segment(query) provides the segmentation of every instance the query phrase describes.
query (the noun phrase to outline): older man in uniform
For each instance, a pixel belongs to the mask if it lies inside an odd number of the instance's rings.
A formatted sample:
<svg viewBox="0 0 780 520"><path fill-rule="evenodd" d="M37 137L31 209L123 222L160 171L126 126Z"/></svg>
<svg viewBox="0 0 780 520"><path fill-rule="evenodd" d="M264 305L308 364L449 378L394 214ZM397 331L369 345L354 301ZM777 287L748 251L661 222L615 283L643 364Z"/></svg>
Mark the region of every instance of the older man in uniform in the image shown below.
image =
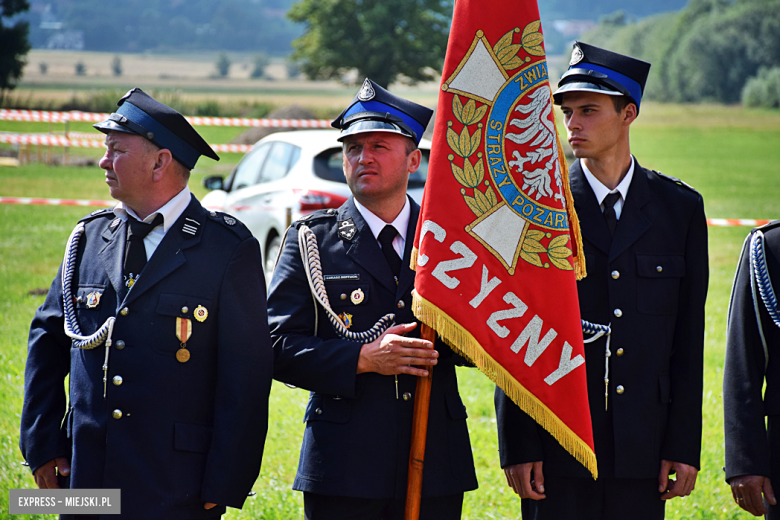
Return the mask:
<svg viewBox="0 0 780 520"><path fill-rule="evenodd" d="M477 487L466 422L466 411L458 393L455 364L459 359L447 346L419 339L419 326L410 309L414 272L408 267L420 207L406 195L408 176L418 168L422 153L416 148L432 113L429 109L397 97L367 79L354 100L332 125L341 130L344 172L353 196L337 210L323 210L296 222L289 231L270 286L269 316L276 357L274 377L312 391L304 418L306 426L294 489L303 491L306 519L370 520L403 518L416 376L425 376L434 365L427 444L422 493L421 518L444 520L460 518L463 492ZM386 329L377 320L393 312L396 324Z"/></svg>
<svg viewBox="0 0 780 520"><path fill-rule="evenodd" d="M241 223L229 215L206 211L186 187L191 171L200 155L219 158L182 115L136 88L120 99L117 112L94 126L106 134L107 151L100 162L116 208L96 211L79 222L67 245L65 260L31 325L21 426L21 448L39 488L120 488L122 515L110 518L145 519L218 519L228 506L241 508L259 472L267 426L267 407L273 360L266 314L265 292L259 243ZM69 375L69 395L67 401L63 381Z"/></svg>
<svg viewBox="0 0 780 520"><path fill-rule="evenodd" d="M585 44L576 43L569 70L562 77L553 100L562 107L569 141L577 159L570 169L571 188L582 231L588 276L577 284L582 318L594 324L611 325L611 334L586 345L588 390L599 476L596 482L547 432L535 424L498 390L496 396L501 462L509 484L522 498L523 519L613 519L652 520L663 518L665 500L692 492L700 462L704 319L708 274L706 223L701 195L678 180L641 167L630 152L629 128L637 116L650 64Z"/></svg>
<svg viewBox="0 0 780 520"><path fill-rule="evenodd" d="M780 362L777 357L780 346L780 311L775 290L780 280L780 221L775 221L751 232L744 244L733 287L729 312L723 389L725 438L726 478L731 487L734 500L743 509L757 516L764 515L771 520L780 519L780 512L773 488L780 479Z"/></svg>

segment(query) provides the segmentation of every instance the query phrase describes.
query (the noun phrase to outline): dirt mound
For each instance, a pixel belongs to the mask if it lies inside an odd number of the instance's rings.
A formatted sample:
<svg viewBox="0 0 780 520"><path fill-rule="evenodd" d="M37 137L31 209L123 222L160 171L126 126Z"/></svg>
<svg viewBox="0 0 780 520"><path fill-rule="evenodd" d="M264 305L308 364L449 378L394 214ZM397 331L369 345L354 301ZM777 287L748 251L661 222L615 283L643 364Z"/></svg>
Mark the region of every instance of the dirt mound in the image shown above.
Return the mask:
<svg viewBox="0 0 780 520"><path fill-rule="evenodd" d="M251 145L270 134L281 131L295 130L287 128L275 128L253 127L248 129L229 142L232 144L247 144ZM317 119L315 115L309 110L297 105L292 105L273 110L265 118L272 119Z"/></svg>

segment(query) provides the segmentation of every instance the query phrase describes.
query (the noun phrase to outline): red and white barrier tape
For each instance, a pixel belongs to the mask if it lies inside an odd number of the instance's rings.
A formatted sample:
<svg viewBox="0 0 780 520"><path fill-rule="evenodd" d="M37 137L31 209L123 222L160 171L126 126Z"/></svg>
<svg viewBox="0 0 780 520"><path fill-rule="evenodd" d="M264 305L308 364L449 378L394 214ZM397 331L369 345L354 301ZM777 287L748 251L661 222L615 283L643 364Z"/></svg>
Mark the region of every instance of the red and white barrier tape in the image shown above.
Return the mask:
<svg viewBox="0 0 780 520"><path fill-rule="evenodd" d="M288 119L231 118L221 117L185 117L194 126L227 126L250 127L299 128L330 128L330 120ZM76 111L64 112L0 109L0 120L63 123L67 121L96 123L107 119L110 114L102 113L93 113Z"/></svg>
<svg viewBox="0 0 780 520"><path fill-rule="evenodd" d="M19 197L4 197L0 196L0 204L56 205L67 206L95 206L110 207L115 205L117 201L103 200L80 200L58 199L35 198ZM708 226L725 227L756 227L764 225L771 221L767 219L707 219Z"/></svg>
<svg viewBox="0 0 780 520"><path fill-rule="evenodd" d="M0 133L0 143L20 144L50 146L73 147L104 148L103 134L96 134L96 138L67 138L64 136L45 134L26 134ZM210 146L215 152L232 153L246 153L251 149L251 145L237 144L216 144ZM79 137L85 137L82 133Z"/></svg>
<svg viewBox="0 0 780 520"><path fill-rule="evenodd" d="M772 220L764 219L723 219L714 218L706 220L709 226L722 227L733 227L737 226L756 227L767 224Z"/></svg>
<svg viewBox="0 0 780 520"><path fill-rule="evenodd" d="M0 204L42 205L63 206L89 206L112 207L116 205L116 201L100 200L83 200L61 199L31 198L19 197L0 197Z"/></svg>

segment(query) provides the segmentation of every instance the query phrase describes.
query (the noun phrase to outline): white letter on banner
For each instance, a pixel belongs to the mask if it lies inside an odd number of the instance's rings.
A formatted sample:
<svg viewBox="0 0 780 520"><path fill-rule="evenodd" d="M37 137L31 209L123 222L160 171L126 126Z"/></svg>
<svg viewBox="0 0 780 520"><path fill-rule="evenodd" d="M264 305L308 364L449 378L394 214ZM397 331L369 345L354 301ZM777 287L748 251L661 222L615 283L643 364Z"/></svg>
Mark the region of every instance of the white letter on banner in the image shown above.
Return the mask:
<svg viewBox="0 0 780 520"><path fill-rule="evenodd" d="M498 324L498 321L508 319L520 317L526 312L527 307L513 292L509 292L504 295L503 300L507 303L512 304L514 308L495 312L487 319L487 324L500 338L504 338L510 333L509 329Z"/></svg>
<svg viewBox="0 0 780 520"><path fill-rule="evenodd" d="M444 284L448 289L454 289L460 284L460 280L445 274L450 271L459 270L469 268L476 262L477 255L470 250L466 245L459 241L455 241L450 247L450 250L455 253L460 254L462 258L440 262L433 271L432 275Z"/></svg>
<svg viewBox="0 0 780 520"><path fill-rule="evenodd" d="M543 322L539 316L535 315L511 346L511 350L517 354L528 341L528 345L524 361L530 367L546 349L554 338L557 336L557 332L551 327L540 343L539 338L541 334Z"/></svg>
<svg viewBox="0 0 780 520"><path fill-rule="evenodd" d="M446 231L437 224L430 220L426 220L421 229L421 233L418 248L417 266L425 266L430 258L426 255L424 255L420 252L422 245L423 239L429 230L434 234L434 238L441 243L446 236Z"/></svg>
<svg viewBox="0 0 780 520"><path fill-rule="evenodd" d="M544 380L550 386L566 375L584 363L584 358L578 354L575 358L571 359L571 355L573 350L571 346L568 342L564 342L560 360L559 367Z"/></svg>
<svg viewBox="0 0 780 520"><path fill-rule="evenodd" d="M502 281L497 276L489 280L487 266L483 265L480 293L469 302L473 308L477 308L484 300Z"/></svg>

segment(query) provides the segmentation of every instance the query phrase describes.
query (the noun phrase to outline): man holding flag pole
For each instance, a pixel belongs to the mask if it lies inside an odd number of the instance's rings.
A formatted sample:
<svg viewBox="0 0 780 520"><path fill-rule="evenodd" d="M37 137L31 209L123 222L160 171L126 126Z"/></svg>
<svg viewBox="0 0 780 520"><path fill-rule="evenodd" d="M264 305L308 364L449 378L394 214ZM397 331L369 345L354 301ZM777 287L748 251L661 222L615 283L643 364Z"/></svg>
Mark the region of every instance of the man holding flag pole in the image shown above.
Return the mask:
<svg viewBox="0 0 780 520"><path fill-rule="evenodd" d="M575 282L586 274L582 243L562 151L557 135L537 4L534 0L459 0L456 4L443 73L426 188L412 253L412 266L415 270L414 315L490 377L521 410L535 421L594 479L598 473L590 419L582 328ZM436 446L441 440L429 435L427 447Z"/></svg>
<svg viewBox="0 0 780 520"><path fill-rule="evenodd" d="M409 268L420 207L406 195L408 176L419 167L421 154L417 147L433 111L398 97L366 78L355 99L332 124L342 132L344 174L353 196L338 209L317 211L291 225L270 285L268 307L275 354L274 378L312 391L305 414L306 425L294 489L303 492L306 520L387 520L404 518L417 379L428 379L435 365L436 376L430 388L429 443L426 457L427 470L422 481L420 518L431 520L459 520L464 493L477 487L464 406L458 392L455 365L464 361L442 342L420 338L419 325L411 312L415 273Z"/></svg>
<svg viewBox="0 0 780 520"><path fill-rule="evenodd" d="M708 278L707 238L702 196L681 181L641 167L629 151L629 128L637 116L650 64L582 43L575 43L569 70L564 74L553 97L562 110L571 146L577 159L570 170L572 194L582 228L588 276L577 284L584 331L597 334L586 348L588 390L599 475L596 482L550 436L498 390L496 400L501 460L509 485L523 498L523 519L603 519L662 520L666 500L692 493L700 463L704 309Z"/></svg>

